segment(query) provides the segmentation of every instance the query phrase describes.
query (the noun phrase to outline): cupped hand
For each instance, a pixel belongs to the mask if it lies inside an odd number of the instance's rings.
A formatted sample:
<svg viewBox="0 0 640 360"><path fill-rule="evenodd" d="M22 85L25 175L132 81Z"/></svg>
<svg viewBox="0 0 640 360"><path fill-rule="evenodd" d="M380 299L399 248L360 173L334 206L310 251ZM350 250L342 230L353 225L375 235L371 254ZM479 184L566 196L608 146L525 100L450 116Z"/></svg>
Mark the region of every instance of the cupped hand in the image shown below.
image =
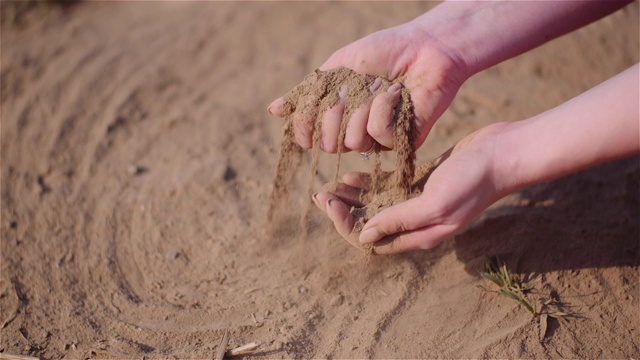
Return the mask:
<svg viewBox="0 0 640 360"><path fill-rule="evenodd" d="M345 67L357 72L391 80L400 80L408 90L414 105L416 137L414 140L416 148L423 143L435 122L450 104L465 78L463 66L453 53L411 22L406 24L371 34L337 51L319 68L324 71L340 67ZM391 87L388 91L372 96L353 112L346 129L344 140L345 151L353 150L363 152L370 150L376 142L389 149L393 149L393 111L400 98L398 88ZM340 125L343 117L344 105L339 103L324 113L320 146L323 151L333 153L337 151ZM297 143L304 148L312 148L312 126L303 114L294 113L293 117ZM269 107L269 112L277 116L283 117L284 98L278 98Z"/></svg>
<svg viewBox="0 0 640 360"><path fill-rule="evenodd" d="M446 158L430 176L421 195L383 210L365 224L360 234L352 232L354 220L350 212L350 206L360 207L359 192L369 186L366 174L350 173L346 174L333 193L321 192L313 196L315 204L328 215L341 235L354 246L360 247L365 244L373 245L375 254L391 254L420 249L429 249L438 245L443 239L461 229L470 222L485 209L510 191L505 184L509 183L494 165L496 137L507 124L493 124L465 138L446 154Z"/></svg>

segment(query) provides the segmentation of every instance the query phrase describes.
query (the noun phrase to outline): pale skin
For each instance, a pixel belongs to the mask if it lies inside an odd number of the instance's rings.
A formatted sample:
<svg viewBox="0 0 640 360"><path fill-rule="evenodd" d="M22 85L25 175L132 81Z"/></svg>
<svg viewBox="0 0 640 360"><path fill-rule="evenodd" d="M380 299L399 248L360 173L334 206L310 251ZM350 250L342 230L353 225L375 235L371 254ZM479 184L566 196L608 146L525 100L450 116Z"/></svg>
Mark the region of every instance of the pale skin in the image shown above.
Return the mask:
<svg viewBox="0 0 640 360"><path fill-rule="evenodd" d="M500 198L522 187L555 178L593 165L638 153L640 149L638 123L638 65L628 70L565 104L535 117L518 122L495 124L480 130L461 141L428 181L421 196L384 210L368 222L360 235L352 234L353 221L348 206L355 203L359 189L367 185L366 178L359 174L347 173L335 194L323 193L314 194L314 201L331 218L340 234L352 243L373 244L377 253L387 254L434 247L443 239L461 229L487 207ZM321 70L344 66L359 72L391 79L402 78L414 102L418 134L415 144L420 147L435 122L448 106L464 81L476 73L607 15L626 5L629 1L587 2L506 2L445 2L411 22L372 34L337 51L321 66ZM393 148L391 120L386 110L395 106L398 97L391 93L383 93L363 104L350 118L344 142L345 150L368 151L376 141L388 149ZM327 111L323 120L321 150L335 153L342 114L340 105ZM311 131L308 123L294 113L296 140L304 148L311 148ZM271 113L281 116L283 100L279 97L268 107ZM392 234L394 242L385 241Z"/></svg>

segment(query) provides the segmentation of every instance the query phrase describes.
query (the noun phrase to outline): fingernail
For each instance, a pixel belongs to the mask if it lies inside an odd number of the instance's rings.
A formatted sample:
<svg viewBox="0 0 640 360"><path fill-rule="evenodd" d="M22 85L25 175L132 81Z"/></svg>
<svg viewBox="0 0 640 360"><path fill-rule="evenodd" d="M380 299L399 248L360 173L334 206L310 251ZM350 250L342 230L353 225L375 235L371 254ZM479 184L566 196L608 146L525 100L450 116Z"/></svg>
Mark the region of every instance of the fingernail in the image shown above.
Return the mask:
<svg viewBox="0 0 640 360"><path fill-rule="evenodd" d="M271 102L268 106L267 111L271 114L273 115L273 110L272 110L276 104L277 103L282 99L280 98L277 99Z"/></svg>
<svg viewBox="0 0 640 360"><path fill-rule="evenodd" d="M348 90L348 86L347 84L343 84L339 92L339 96L342 100L343 99L346 97Z"/></svg>
<svg viewBox="0 0 640 360"><path fill-rule="evenodd" d="M367 244L375 242L378 240L378 232L376 228L372 227L373 228L369 228L362 231L359 237L359 242L362 244Z"/></svg>
<svg viewBox="0 0 640 360"><path fill-rule="evenodd" d="M336 200L334 199L329 199L327 202L327 208L331 208L331 203Z"/></svg>
<svg viewBox="0 0 640 360"><path fill-rule="evenodd" d="M390 86L387 90L388 93L393 93L401 89L402 88L402 84L398 83L394 83L394 84Z"/></svg>
<svg viewBox="0 0 640 360"><path fill-rule="evenodd" d="M372 85L371 85L369 89L371 93L374 93L380 87L382 83L382 79L380 78L376 78L376 79Z"/></svg>

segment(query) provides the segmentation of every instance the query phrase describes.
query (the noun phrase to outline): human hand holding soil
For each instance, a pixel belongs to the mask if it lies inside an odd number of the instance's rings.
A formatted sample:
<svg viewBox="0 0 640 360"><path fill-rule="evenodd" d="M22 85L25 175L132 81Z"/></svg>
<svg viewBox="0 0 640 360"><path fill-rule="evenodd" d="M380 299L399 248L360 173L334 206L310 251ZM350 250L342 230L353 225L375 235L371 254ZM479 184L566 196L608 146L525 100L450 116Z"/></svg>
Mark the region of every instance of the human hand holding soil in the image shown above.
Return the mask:
<svg viewBox="0 0 640 360"><path fill-rule="evenodd" d="M424 35L416 24L408 23L401 26L374 33L351 44L337 51L320 67L322 71L342 67L351 69L358 73L366 74L393 81L398 79L407 88L414 103L415 123L415 131L414 144L416 148L422 144L436 120L447 109L463 80L463 74L455 60L441 44L430 41L428 36ZM370 89L372 95L356 109L350 117L344 137L344 152L351 150L365 152L371 149L376 141L387 149L394 149L394 131L392 125L394 110L400 98L399 87L391 87L388 91L372 96L381 82L377 81ZM322 123L320 149L335 154L338 150L338 138L345 108L343 103L339 102L324 113ZM297 111L293 113L294 128L298 144L305 149L311 149L314 119L301 111ZM284 116L284 100L281 96L269 106L269 112L280 117ZM308 108L308 104L318 99L301 98L295 109Z"/></svg>
<svg viewBox="0 0 640 360"><path fill-rule="evenodd" d="M408 23L371 34L335 52L319 69L324 70L345 67L360 73L379 77L394 82L398 80L408 89L415 108L415 133L413 141L416 148L421 146L435 122L450 104L462 83L476 73L598 19L626 5L629 1L611 2L590 2L520 3L506 2L446 2ZM343 142L345 151L353 150L363 152L371 150L376 141L389 150L393 148L393 110L399 98L398 93L381 93L365 102L350 116ZM344 105L339 102L323 114L320 149L332 153L337 152ZM298 144L305 149L311 149L314 119L307 114L293 113L294 127ZM269 107L269 113L284 117L284 98L277 98ZM309 108L317 99L303 98L296 108Z"/></svg>
<svg viewBox="0 0 640 360"><path fill-rule="evenodd" d="M494 124L468 136L439 158L417 170L412 199L402 202L395 192L394 188L385 189L365 203L361 203L362 195L370 190L370 180L368 174L356 173L346 173L342 179L343 183L330 186L332 192L320 192L314 195L313 199L317 206L329 216L338 231L348 242L357 247L368 247L374 254L391 254L412 250L433 248L444 238L460 229L474 218L489 205L506 194L507 189L502 189L496 179L493 157L495 135L501 131L505 124ZM358 225L357 215L363 216Z"/></svg>

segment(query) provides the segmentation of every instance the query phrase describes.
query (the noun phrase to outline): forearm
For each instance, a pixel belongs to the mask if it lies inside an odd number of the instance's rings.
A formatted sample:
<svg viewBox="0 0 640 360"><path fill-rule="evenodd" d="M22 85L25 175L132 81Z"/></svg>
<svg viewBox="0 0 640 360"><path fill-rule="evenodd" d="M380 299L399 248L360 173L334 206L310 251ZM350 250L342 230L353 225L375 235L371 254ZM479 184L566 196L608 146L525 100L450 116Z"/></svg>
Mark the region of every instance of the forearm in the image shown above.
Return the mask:
<svg viewBox="0 0 640 360"><path fill-rule="evenodd" d="M494 166L500 188L512 191L525 186L553 179L594 165L640 153L639 84L639 66L635 65L614 77L571 100L553 109L530 119L509 124L496 137Z"/></svg>
<svg viewBox="0 0 640 360"><path fill-rule="evenodd" d="M461 2L447 1L411 22L423 32L424 37L430 41L438 41L449 51L451 56L461 63L467 77L498 63L534 48L550 40L574 30L610 14L631 2L627 0L621 1L537 1Z"/></svg>

